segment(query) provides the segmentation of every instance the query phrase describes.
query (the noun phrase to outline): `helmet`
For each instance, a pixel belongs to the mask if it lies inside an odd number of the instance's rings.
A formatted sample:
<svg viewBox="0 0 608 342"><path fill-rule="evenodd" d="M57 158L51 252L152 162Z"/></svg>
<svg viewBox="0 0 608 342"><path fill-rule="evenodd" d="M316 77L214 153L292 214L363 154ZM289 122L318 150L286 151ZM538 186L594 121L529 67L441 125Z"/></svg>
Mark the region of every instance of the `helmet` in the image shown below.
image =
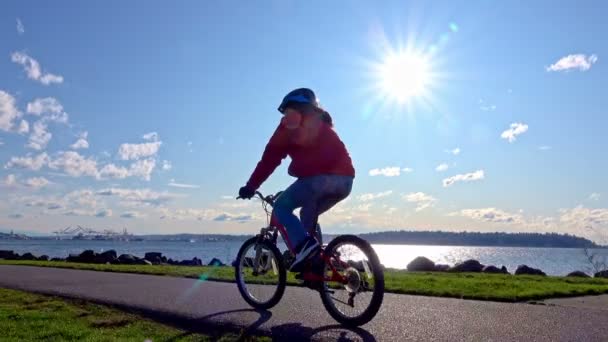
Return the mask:
<svg viewBox="0 0 608 342"><path fill-rule="evenodd" d="M278 109L279 112L284 113L285 109L290 105L288 104L297 103L310 104L318 108L319 104L315 94L311 89L307 88L298 88L288 93L283 99Z"/></svg>

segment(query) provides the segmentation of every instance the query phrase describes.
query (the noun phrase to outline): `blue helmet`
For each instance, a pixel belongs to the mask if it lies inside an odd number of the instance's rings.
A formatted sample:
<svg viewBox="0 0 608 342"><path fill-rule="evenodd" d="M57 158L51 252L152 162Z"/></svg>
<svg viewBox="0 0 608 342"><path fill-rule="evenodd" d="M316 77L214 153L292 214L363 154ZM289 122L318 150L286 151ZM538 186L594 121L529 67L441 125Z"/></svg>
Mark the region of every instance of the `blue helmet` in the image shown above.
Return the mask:
<svg viewBox="0 0 608 342"><path fill-rule="evenodd" d="M288 93L283 99L278 109L279 112L284 113L285 109L291 104L296 103L305 104L309 104L313 106L318 108L319 104L315 94L311 89L307 88L298 88Z"/></svg>

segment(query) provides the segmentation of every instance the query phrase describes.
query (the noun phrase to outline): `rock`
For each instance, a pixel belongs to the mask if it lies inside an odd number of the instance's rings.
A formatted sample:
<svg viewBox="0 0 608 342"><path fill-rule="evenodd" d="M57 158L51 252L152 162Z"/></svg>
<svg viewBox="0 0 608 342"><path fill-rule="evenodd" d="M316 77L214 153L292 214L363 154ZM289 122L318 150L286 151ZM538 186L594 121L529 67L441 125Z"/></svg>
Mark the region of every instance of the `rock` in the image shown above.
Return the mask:
<svg viewBox="0 0 608 342"><path fill-rule="evenodd" d="M135 264L138 265L152 265L152 264L149 260L143 259L137 258L139 259L137 259Z"/></svg>
<svg viewBox="0 0 608 342"><path fill-rule="evenodd" d="M529 267L526 265L519 265L516 271L515 270L515 275L537 275L546 276L546 275L542 270Z"/></svg>
<svg viewBox="0 0 608 342"><path fill-rule="evenodd" d="M133 265L137 263L138 258L130 254L121 254L118 258L118 262L119 260L120 264Z"/></svg>
<svg viewBox="0 0 608 342"><path fill-rule="evenodd" d="M450 266L445 264L436 264L435 267L434 271L439 272L447 272L450 268Z"/></svg>
<svg viewBox="0 0 608 342"><path fill-rule="evenodd" d="M568 274L567 277L575 277L590 278L590 276L585 273L581 271L575 271Z"/></svg>
<svg viewBox="0 0 608 342"><path fill-rule="evenodd" d="M78 257L78 261L76 262L87 263L95 263L95 261L97 254L92 250L85 250L85 251L81 253Z"/></svg>
<svg viewBox="0 0 608 342"><path fill-rule="evenodd" d="M108 250L96 256L95 261L97 263L103 264L110 263L117 259L117 254L115 250Z"/></svg>
<svg viewBox="0 0 608 342"><path fill-rule="evenodd" d="M485 266L481 264L476 260L470 259L456 265L450 269L450 271L455 272L481 272Z"/></svg>
<svg viewBox="0 0 608 342"><path fill-rule="evenodd" d="M66 259L67 262L79 262L79 255L77 254L69 254L69 255Z"/></svg>
<svg viewBox="0 0 608 342"><path fill-rule="evenodd" d="M608 278L608 270L603 270L605 271L602 271L595 273L594 277L598 278L600 277L604 278Z"/></svg>
<svg viewBox="0 0 608 342"><path fill-rule="evenodd" d="M420 256L418 257L417 257L413 260L407 265L407 270L410 271L434 271L435 269L435 263L426 257Z"/></svg>
<svg viewBox="0 0 608 342"><path fill-rule="evenodd" d="M37 260L37 259L33 254L29 253L26 253L19 257L19 260Z"/></svg>
<svg viewBox="0 0 608 342"><path fill-rule="evenodd" d="M485 266L482 271L483 273L502 274L509 274L505 266L503 266L500 268L497 267L492 265L487 265L489 266Z"/></svg>
<svg viewBox="0 0 608 342"><path fill-rule="evenodd" d="M9 250L0 250L0 259L4 259L11 260L15 259L19 256L13 252L15 251Z"/></svg>
<svg viewBox="0 0 608 342"><path fill-rule="evenodd" d="M163 261L162 257L162 253L158 252L148 252L147 254L146 252L144 259L149 261L153 264L157 265L162 263Z"/></svg>
<svg viewBox="0 0 608 342"><path fill-rule="evenodd" d="M222 263L219 259L215 258L214 258L207 264L210 266L224 266L226 265Z"/></svg>
<svg viewBox="0 0 608 342"><path fill-rule="evenodd" d="M49 256L45 255L43 255L37 258L39 259L36 260L41 261L47 261L49 260Z"/></svg>

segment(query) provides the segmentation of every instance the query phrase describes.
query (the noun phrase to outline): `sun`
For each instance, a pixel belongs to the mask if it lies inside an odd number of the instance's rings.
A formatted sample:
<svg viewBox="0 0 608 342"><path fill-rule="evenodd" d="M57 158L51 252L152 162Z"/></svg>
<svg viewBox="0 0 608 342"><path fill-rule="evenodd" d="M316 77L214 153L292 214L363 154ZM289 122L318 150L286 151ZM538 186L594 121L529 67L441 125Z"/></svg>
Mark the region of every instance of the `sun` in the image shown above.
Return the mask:
<svg viewBox="0 0 608 342"><path fill-rule="evenodd" d="M432 80L429 58L421 54L410 52L402 52L398 53L392 53L386 56L383 62L379 65L378 70L381 91L390 98L402 104L408 102L417 97L425 96Z"/></svg>

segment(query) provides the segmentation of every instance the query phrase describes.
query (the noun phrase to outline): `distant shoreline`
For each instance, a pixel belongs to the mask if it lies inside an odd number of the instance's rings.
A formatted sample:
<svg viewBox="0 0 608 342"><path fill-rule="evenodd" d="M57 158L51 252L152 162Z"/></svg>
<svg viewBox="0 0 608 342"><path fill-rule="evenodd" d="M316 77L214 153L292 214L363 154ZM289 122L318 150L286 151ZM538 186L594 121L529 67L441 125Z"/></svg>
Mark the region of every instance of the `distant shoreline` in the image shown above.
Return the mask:
<svg viewBox="0 0 608 342"><path fill-rule="evenodd" d="M467 247L555 248L584 248L603 249L608 248L606 245L599 245L585 238L567 234L548 233L544 234L534 233L498 233L456 232L434 231L405 231L391 231L357 234L372 244L393 245L409 245ZM129 236L131 242L219 242L243 241L254 235L202 234L144 234ZM17 233L13 234L0 233L0 241L13 240L56 240L57 236L29 236ZM85 237L80 236L77 241L121 241L110 238L106 239L91 236ZM325 242L338 234L324 234ZM62 240L71 240L71 237L62 237Z"/></svg>

